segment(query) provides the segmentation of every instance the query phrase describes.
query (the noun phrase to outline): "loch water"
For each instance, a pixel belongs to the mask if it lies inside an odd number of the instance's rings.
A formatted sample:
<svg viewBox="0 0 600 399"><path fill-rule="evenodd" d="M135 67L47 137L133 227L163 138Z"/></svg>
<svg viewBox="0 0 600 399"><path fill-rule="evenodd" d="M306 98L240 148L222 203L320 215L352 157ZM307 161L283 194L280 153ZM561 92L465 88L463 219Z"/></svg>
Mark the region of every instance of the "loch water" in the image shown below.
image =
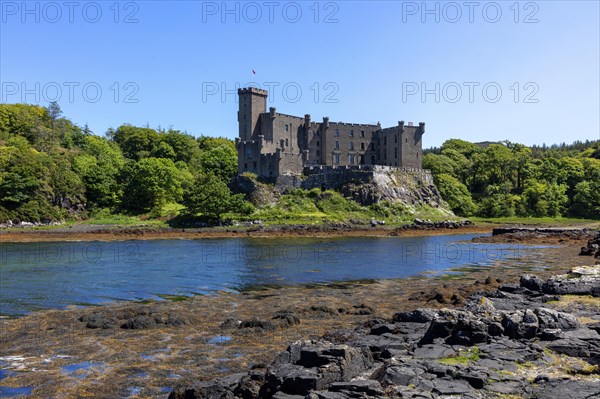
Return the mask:
<svg viewBox="0 0 600 399"><path fill-rule="evenodd" d="M471 242L472 234L401 237L289 238L234 238L218 239L91 242L0 243L0 317L17 317L37 310L61 308L71 305L90 305L123 300L174 299L195 295L210 295L222 290L241 291L263 286L277 286L307 284L321 284L361 280L400 278L421 275L425 277L440 274L466 272L470 270L493 267L500 262L512 262L516 266L536 267L539 252L547 247L512 244L479 244Z"/></svg>

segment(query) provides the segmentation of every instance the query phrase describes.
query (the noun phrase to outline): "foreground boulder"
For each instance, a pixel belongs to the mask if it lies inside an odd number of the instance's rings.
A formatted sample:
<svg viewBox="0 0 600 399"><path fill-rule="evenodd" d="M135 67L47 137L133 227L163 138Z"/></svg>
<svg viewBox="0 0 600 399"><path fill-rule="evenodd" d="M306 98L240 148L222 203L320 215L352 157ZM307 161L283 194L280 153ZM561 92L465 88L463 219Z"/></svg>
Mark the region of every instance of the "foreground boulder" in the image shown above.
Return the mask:
<svg viewBox="0 0 600 399"><path fill-rule="evenodd" d="M592 256L596 258L596 259L600 259L600 232L598 232L598 234L593 238L589 240L586 246L581 248L581 251L579 255L586 256Z"/></svg>
<svg viewBox="0 0 600 399"><path fill-rule="evenodd" d="M425 309L396 313L391 320L374 319L355 329L332 333L317 341L297 341L279 354L270 366L257 366L248 372L174 391L168 398L234 398L323 399L405 397L418 398L494 398L515 395L526 398L600 398L600 327L599 300L592 300L586 314L595 317L599 322L584 324L573 314L558 311L547 306L548 299L560 301L561 296L547 294L567 292L571 295L589 295L597 292L600 285L600 266L577 268L567 275L554 277L545 281L530 275L523 276L519 285L507 285L492 293L479 292L470 297L463 309Z"/></svg>

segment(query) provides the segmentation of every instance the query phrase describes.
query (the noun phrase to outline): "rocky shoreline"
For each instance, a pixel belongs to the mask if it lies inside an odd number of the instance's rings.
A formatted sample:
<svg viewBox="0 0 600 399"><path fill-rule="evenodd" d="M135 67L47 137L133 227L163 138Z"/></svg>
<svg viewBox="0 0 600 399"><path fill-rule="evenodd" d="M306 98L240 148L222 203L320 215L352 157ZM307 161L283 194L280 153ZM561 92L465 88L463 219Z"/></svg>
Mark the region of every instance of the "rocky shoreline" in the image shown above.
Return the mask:
<svg viewBox="0 0 600 399"><path fill-rule="evenodd" d="M395 227L386 225L383 221L373 220L351 220L347 222L336 222L330 221L319 224L266 225L261 221L248 222L243 225L200 228L160 228L149 226L113 226L80 224L67 227L55 227L51 229L35 230L24 228L18 228L0 229L0 240L5 243L12 242L80 241L148 240L157 239L190 239L213 238L250 237L292 237L305 236L310 237L393 236L417 234L488 233L492 230L489 226L476 226L468 220L449 220L433 222L429 220L416 219L411 223Z"/></svg>
<svg viewBox="0 0 600 399"><path fill-rule="evenodd" d="M269 365L257 364L249 371L228 376L212 382L201 382L191 387L172 392L169 399L218 398L334 399L395 397L400 398L539 398L600 398L600 266L574 268L567 274L552 277L544 281L533 275L522 275L519 284L506 284L491 292L475 292L461 309L422 309L394 314L391 319L374 318L353 329L343 329L330 332L318 340L294 342ZM574 295L588 298L587 306L580 303L565 313L546 306L549 302L568 302ZM582 317L591 322L583 325Z"/></svg>

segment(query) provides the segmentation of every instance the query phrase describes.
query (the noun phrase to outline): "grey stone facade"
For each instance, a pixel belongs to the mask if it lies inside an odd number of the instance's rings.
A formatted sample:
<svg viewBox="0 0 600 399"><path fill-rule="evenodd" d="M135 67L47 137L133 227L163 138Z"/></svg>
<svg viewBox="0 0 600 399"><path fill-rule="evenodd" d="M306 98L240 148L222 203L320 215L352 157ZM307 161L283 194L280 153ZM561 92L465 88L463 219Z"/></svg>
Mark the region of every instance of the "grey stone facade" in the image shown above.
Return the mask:
<svg viewBox="0 0 600 399"><path fill-rule="evenodd" d="M330 122L327 116L320 122L312 121L310 114L300 117L277 113L273 106L267 111L268 91L255 88L238 89L239 103L238 119L239 125L239 135L236 140L239 173L252 172L263 178L276 180L281 176L298 176L311 166L345 166L376 165L420 169L422 156L422 136L425 131L425 123L419 123L417 127L400 121L397 126L386 128L377 125L335 122Z"/></svg>

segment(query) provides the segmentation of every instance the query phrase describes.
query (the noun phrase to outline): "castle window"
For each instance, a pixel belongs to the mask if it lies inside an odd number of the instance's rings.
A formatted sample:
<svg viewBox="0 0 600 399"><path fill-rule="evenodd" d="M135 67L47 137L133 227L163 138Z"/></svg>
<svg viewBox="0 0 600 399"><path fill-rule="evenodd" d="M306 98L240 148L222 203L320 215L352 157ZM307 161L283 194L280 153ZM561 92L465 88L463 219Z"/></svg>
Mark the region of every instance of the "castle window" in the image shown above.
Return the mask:
<svg viewBox="0 0 600 399"><path fill-rule="evenodd" d="M375 143L371 143L371 150L373 150L374 152L375 148Z"/></svg>
<svg viewBox="0 0 600 399"><path fill-rule="evenodd" d="M361 138L364 138L365 136L365 131L363 130L361 130Z"/></svg>
<svg viewBox="0 0 600 399"><path fill-rule="evenodd" d="M244 163L244 169L247 170L248 168L248 167L247 163Z"/></svg>
<svg viewBox="0 0 600 399"><path fill-rule="evenodd" d="M340 148L339 143L339 141L336 141L335 144L335 148L338 149Z"/></svg>
<svg viewBox="0 0 600 399"><path fill-rule="evenodd" d="M406 138L405 140L406 144L408 142L408 138Z"/></svg>
<svg viewBox="0 0 600 399"><path fill-rule="evenodd" d="M244 114L243 117L244 120L246 120L246 116L248 115Z"/></svg>
<svg viewBox="0 0 600 399"><path fill-rule="evenodd" d="M290 145L289 144L287 137L285 140L285 145L286 147Z"/></svg>
<svg viewBox="0 0 600 399"><path fill-rule="evenodd" d="M355 159L354 160L355 156L351 154L350 156L349 154L349 162L350 164L354 164L355 162L354 163Z"/></svg>
<svg viewBox="0 0 600 399"><path fill-rule="evenodd" d="M375 155L372 155L371 158L371 164L375 165L373 164L375 164Z"/></svg>
<svg viewBox="0 0 600 399"><path fill-rule="evenodd" d="M354 137L354 131L352 130L350 130L349 135L350 137Z"/></svg>
<svg viewBox="0 0 600 399"><path fill-rule="evenodd" d="M398 156L398 148L395 148L394 155L396 159Z"/></svg>
<svg viewBox="0 0 600 399"><path fill-rule="evenodd" d="M384 136L384 145L387 145L387 136Z"/></svg>
<svg viewBox="0 0 600 399"><path fill-rule="evenodd" d="M352 142L349 143L349 148L350 150L354 150L354 143Z"/></svg>
<svg viewBox="0 0 600 399"><path fill-rule="evenodd" d="M335 137L339 137L339 129L335 129Z"/></svg>
<svg viewBox="0 0 600 399"><path fill-rule="evenodd" d="M318 156L320 156L320 152L318 149L316 152L317 157Z"/></svg>
<svg viewBox="0 0 600 399"><path fill-rule="evenodd" d="M361 150L365 150L365 143L361 142Z"/></svg>
<svg viewBox="0 0 600 399"><path fill-rule="evenodd" d="M319 147L320 146L320 142L318 141L317 140L316 146Z"/></svg>
<svg viewBox="0 0 600 399"><path fill-rule="evenodd" d="M375 133L373 130L371 133L371 137L374 138L375 137Z"/></svg>
<svg viewBox="0 0 600 399"><path fill-rule="evenodd" d="M257 167L257 162L253 162L253 168L256 169Z"/></svg>
<svg viewBox="0 0 600 399"><path fill-rule="evenodd" d="M253 153L252 148L247 148L246 151L246 158L248 159L252 159L253 157Z"/></svg>
<svg viewBox="0 0 600 399"><path fill-rule="evenodd" d="M340 156L339 154L335 154L334 157L334 162L337 164L341 163L340 162Z"/></svg>
<svg viewBox="0 0 600 399"><path fill-rule="evenodd" d="M398 137L396 136L394 136L394 142L397 143L398 141Z"/></svg>

